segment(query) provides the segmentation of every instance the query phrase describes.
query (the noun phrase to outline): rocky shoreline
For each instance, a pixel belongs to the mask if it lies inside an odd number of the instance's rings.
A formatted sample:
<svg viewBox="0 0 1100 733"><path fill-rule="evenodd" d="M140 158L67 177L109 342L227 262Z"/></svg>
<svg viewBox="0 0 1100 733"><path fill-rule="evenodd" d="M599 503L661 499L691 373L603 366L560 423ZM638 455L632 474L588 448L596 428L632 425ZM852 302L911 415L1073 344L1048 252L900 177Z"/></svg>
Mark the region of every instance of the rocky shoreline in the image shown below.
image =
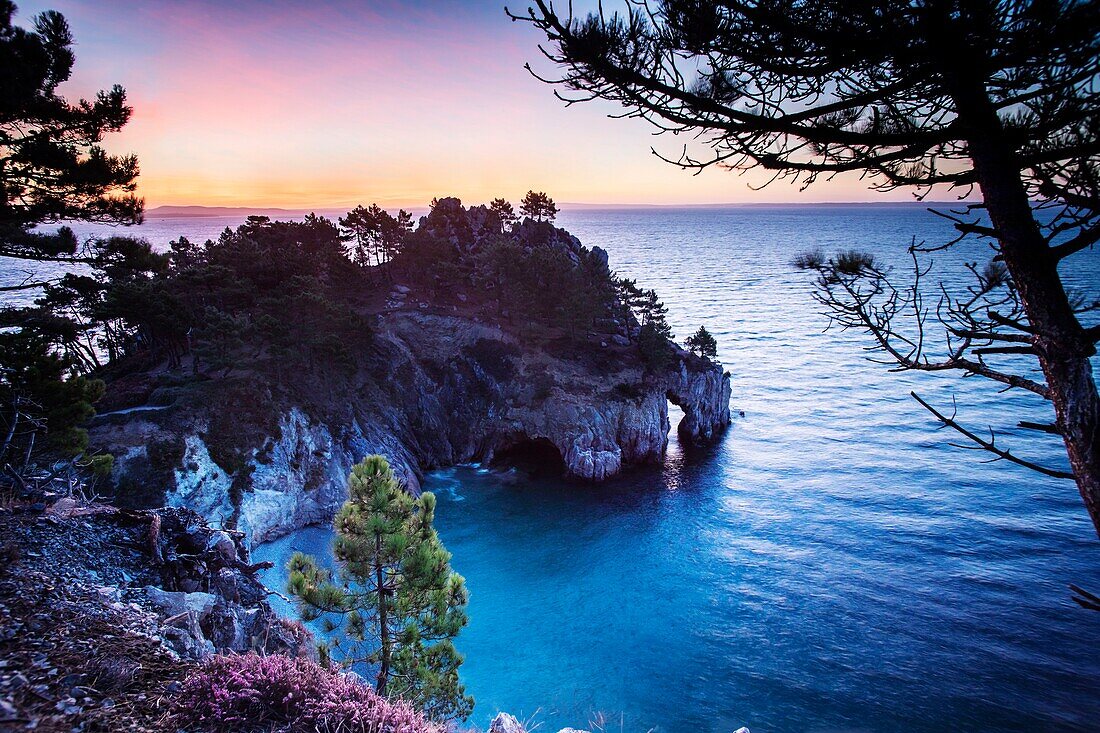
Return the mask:
<svg viewBox="0 0 1100 733"><path fill-rule="evenodd" d="M313 636L299 624L278 617L265 600L273 592L259 583L240 536L211 528L193 512L176 509L136 512L65 497L46 507L27 503L0 508L0 673L0 729L56 731L176 730L180 694L189 679L214 655L253 654L313 658ZM529 733L526 725L503 711L494 717L488 733ZM588 733L568 727L558 733Z"/></svg>

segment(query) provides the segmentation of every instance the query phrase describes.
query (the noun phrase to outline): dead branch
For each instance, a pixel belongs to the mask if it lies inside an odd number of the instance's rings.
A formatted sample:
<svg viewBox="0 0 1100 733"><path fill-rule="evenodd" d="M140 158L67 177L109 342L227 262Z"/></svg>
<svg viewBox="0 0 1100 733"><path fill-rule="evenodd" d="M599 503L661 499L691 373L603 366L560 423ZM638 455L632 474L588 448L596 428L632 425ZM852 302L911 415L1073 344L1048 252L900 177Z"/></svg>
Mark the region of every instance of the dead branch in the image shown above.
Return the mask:
<svg viewBox="0 0 1100 733"><path fill-rule="evenodd" d="M991 431L991 440L985 440L958 423L954 418L954 413L950 417L943 414L938 411L914 392L910 392L911 396L920 404L937 418L943 425L951 428L963 435L979 447L997 456L997 460L1007 460L1053 478L1074 479L1074 475L1068 472L1052 469L1021 458L1012 454L1009 450L999 448L995 444L995 437Z"/></svg>

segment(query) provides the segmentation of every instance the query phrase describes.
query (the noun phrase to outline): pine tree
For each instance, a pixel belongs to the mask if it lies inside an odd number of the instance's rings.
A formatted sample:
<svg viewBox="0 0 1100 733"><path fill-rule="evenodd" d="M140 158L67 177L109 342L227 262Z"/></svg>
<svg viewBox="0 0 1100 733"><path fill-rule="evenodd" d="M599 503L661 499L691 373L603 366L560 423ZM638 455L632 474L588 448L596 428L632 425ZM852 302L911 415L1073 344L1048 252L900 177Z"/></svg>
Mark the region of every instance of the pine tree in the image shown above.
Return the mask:
<svg viewBox="0 0 1100 733"><path fill-rule="evenodd" d="M55 232L35 232L36 225L76 220L123 224L140 223L144 203L134 195L138 166L135 156L111 156L99 145L107 134L121 130L131 115L124 90L118 85L90 100L68 101L57 92L59 86L70 78L75 60L72 35L64 17L54 10L38 13L29 29L12 25L16 7L10 0L0 0L0 261L9 258L70 263L88 259L77 254L78 241L71 228L62 226ZM77 375L80 358L57 344L79 336L87 341L87 331L46 302L29 309L3 308L0 312L0 415L4 436L0 460L25 467L45 451L51 459L77 457L87 445L87 433L79 426L94 414L92 404L103 394L103 382ZM0 287L0 291L38 290L48 283L36 280Z"/></svg>
<svg viewBox="0 0 1100 733"><path fill-rule="evenodd" d="M667 309L654 289L640 289L634 279L618 278L614 283L618 299L622 308L636 317L640 325L637 341L641 356L646 365L652 370L659 371L669 367L675 360L675 354L670 342L674 335L667 321Z"/></svg>
<svg viewBox="0 0 1100 733"><path fill-rule="evenodd" d="M503 234L518 218L511 203L502 198L492 199L489 207L491 211L497 214L501 220L502 230Z"/></svg>
<svg viewBox="0 0 1100 733"><path fill-rule="evenodd" d="M71 103L56 93L59 85L70 78L75 58L72 49L73 39L65 17L53 10L35 15L33 31L12 25L16 7L10 0L0 0L0 256L37 260L73 260L77 244L73 231L63 226L56 234L32 231L39 223L76 220L129 224L141 222L144 202L133 194L139 167L135 156L110 156L99 146L106 134L120 130L132 115L122 86L99 92L94 100Z"/></svg>
<svg viewBox="0 0 1100 733"><path fill-rule="evenodd" d="M377 234L375 224L367 209L360 205L338 220L341 238L349 243L347 251L349 259L361 267L371 266L371 254L377 254L373 246Z"/></svg>
<svg viewBox="0 0 1100 733"><path fill-rule="evenodd" d="M691 351L707 358L714 358L717 354L717 343L713 336L708 332L705 326L701 326L696 333L686 339L685 344Z"/></svg>
<svg viewBox="0 0 1100 733"><path fill-rule="evenodd" d="M379 210L380 232L380 248L383 261L391 261L403 250L405 242L413 226L411 212L401 209L396 217L383 210Z"/></svg>
<svg viewBox="0 0 1100 733"><path fill-rule="evenodd" d="M433 720L465 719L473 709L473 699L466 695L457 673L462 660L452 641L467 622L465 608L468 596L463 578L450 569L450 557L433 527L435 497L428 492L415 499L400 485L384 456L372 455L355 465L349 478L349 498L333 520L337 536L334 547L338 582L312 558L297 552L290 561L289 592L296 597L303 620L324 619L327 632L339 631L322 650L323 659L339 655L339 661L348 666L365 663L376 667L376 690L390 697L409 700Z"/></svg>
<svg viewBox="0 0 1100 733"><path fill-rule="evenodd" d="M0 461L16 466L25 466L34 460L37 451L44 449L64 458L78 457L87 447L88 435L81 425L94 415L93 404L103 395L104 382L73 374L71 362L51 351L45 339L32 330L5 328L0 334L0 402L5 408L4 440L0 447Z"/></svg>
<svg viewBox="0 0 1100 733"><path fill-rule="evenodd" d="M553 221L559 211L554 202L546 193L540 192L528 191L521 201L521 214L539 221Z"/></svg>
<svg viewBox="0 0 1100 733"><path fill-rule="evenodd" d="M394 258L401 251L407 236L412 227L412 215L404 210L399 211L398 217L394 217L375 203L366 208L360 205L338 220L342 239L350 243L347 252L349 259L362 267L381 264Z"/></svg>

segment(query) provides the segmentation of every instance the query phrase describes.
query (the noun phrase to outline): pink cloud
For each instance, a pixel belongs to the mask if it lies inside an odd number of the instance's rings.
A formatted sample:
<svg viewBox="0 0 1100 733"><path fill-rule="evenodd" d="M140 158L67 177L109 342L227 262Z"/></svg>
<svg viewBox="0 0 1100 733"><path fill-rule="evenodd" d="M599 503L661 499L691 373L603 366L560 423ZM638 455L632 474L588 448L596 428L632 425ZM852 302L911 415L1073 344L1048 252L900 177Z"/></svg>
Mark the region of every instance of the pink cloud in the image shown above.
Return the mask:
<svg viewBox="0 0 1100 733"><path fill-rule="evenodd" d="M136 114L132 122L110 145L113 150L138 153L142 166L141 188L151 203L239 203L301 206L401 198L422 204L436 194L453 193L476 199L499 195L517 197L530 186L552 191L559 200L621 202L685 202L872 199L858 181L839 181L802 194L783 185L752 193L746 179L716 171L695 178L654 160L649 145L677 148L678 141L652 138L651 129L637 121L606 120L607 106L587 105L566 109L522 67L537 56L538 36L528 27L508 21L497 1L482 3L317 3L115 2L108 5L81 0L60 1L23 4L21 16L52 6L68 15L77 40L78 70L66 93L86 95L117 81L127 87Z"/></svg>

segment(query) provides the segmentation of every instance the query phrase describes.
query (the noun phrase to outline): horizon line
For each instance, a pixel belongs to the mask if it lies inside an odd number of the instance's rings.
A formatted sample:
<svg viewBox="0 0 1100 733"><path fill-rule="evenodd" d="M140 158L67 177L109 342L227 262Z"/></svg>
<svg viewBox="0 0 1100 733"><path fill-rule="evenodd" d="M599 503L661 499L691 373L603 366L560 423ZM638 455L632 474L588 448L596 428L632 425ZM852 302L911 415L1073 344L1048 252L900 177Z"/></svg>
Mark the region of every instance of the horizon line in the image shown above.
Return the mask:
<svg viewBox="0 0 1100 733"><path fill-rule="evenodd" d="M694 208L733 208L839 206L882 206L901 205L924 206L966 205L977 201L965 200L905 201L854 200L850 201L786 202L721 202L699 203L615 203L563 202L557 205L563 208L588 209L659 209ZM160 204L145 210L146 215L170 209L173 215L183 217L219 216L216 212L231 214L250 212L274 212L303 215L314 212L349 211L348 206L330 205L289 207L284 206L242 205ZM429 204L385 204L381 208L399 208L428 209Z"/></svg>

